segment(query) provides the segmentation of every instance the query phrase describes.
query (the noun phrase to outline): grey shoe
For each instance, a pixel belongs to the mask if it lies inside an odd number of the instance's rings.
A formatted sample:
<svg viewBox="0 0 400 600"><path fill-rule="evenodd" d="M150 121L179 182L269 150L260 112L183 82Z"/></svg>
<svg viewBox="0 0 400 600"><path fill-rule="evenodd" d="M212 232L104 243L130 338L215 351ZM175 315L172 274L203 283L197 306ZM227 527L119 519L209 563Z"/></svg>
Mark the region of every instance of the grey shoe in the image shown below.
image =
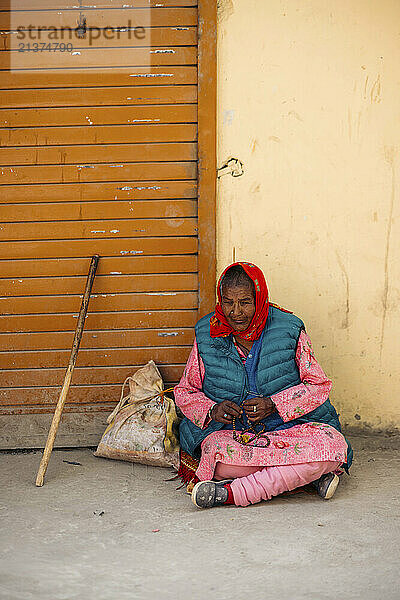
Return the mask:
<svg viewBox="0 0 400 600"><path fill-rule="evenodd" d="M322 499L327 500L331 498L334 494L336 490L339 483L339 476L332 472L321 476L318 480L312 482L318 494Z"/></svg>
<svg viewBox="0 0 400 600"><path fill-rule="evenodd" d="M222 482L206 481L199 481L194 487L191 496L193 503L199 508L209 508L224 504L228 498L228 491L224 485L226 481Z"/></svg>

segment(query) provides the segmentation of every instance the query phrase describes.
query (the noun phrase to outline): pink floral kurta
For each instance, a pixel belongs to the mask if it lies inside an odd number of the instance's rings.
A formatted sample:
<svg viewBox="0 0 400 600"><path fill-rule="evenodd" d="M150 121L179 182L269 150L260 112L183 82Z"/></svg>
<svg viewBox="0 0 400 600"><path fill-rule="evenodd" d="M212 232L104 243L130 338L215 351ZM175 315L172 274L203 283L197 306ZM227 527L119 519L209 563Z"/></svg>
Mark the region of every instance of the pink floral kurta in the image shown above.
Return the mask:
<svg viewBox="0 0 400 600"><path fill-rule="evenodd" d="M271 441L268 447L255 447L241 444L233 439L233 430L221 430L207 436L201 446L201 460L195 475L201 480L212 479L216 463L221 462L229 465L250 466L258 466L262 467L320 461L346 461L347 444L343 436L335 429L329 425L317 423L306 423L283 430L266 433ZM302 331L296 350L296 360L299 370L301 383L276 394L271 397L283 421L287 422L312 411L326 401L329 395L332 385L315 358L309 336ZM202 392L202 386L205 370L195 341L181 380L174 390L176 403L186 417L201 428L205 428L209 422L208 413L215 403Z"/></svg>

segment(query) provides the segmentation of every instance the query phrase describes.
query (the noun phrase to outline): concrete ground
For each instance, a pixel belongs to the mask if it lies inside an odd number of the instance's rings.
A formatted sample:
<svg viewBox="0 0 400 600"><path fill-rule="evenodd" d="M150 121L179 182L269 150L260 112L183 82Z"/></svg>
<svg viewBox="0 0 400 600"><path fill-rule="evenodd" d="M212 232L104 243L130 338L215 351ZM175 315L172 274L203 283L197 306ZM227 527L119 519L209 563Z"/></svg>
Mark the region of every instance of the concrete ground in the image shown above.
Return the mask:
<svg viewBox="0 0 400 600"><path fill-rule="evenodd" d="M53 451L44 487L36 488L34 484L41 453L0 453L1 493L0 599L9 600L70 600L195 599L296 600L399 599L399 497L400 463L394 439L376 438L351 438L357 453L351 477L344 476L333 499L324 502L316 496L303 493L244 508L222 507L202 511L196 508L182 490L176 491L177 482L164 482L170 475L168 470L97 458L87 449ZM77 466L66 461L82 463Z"/></svg>

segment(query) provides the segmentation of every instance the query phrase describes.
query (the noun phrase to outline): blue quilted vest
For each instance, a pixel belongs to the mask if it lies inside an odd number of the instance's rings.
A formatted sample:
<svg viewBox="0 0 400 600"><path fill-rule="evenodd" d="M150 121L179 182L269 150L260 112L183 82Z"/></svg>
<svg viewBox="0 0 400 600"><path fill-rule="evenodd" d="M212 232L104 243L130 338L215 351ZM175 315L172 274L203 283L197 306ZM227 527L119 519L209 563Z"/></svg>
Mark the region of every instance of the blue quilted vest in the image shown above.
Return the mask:
<svg viewBox="0 0 400 600"><path fill-rule="evenodd" d="M246 370L230 336L223 338L211 338L210 333L210 318L213 313L202 318L197 324L195 329L197 346L205 368L205 375L203 383L203 390L207 397L218 403L224 400L230 400L238 404L251 395L270 396L278 392L301 383L295 358L298 339L305 325L299 318L276 307L270 306L267 322L263 334L255 380L256 390L252 390ZM335 409L328 399L325 403L314 410L295 419L285 423L276 411L262 421L267 431L286 429L301 423L312 422L326 423L341 431L340 423ZM200 456L200 444L210 434L221 429L232 429L232 426L211 421L207 428L201 429L185 417L180 424L180 443L183 450L196 457ZM352 451L349 443L347 465L350 466L352 459Z"/></svg>

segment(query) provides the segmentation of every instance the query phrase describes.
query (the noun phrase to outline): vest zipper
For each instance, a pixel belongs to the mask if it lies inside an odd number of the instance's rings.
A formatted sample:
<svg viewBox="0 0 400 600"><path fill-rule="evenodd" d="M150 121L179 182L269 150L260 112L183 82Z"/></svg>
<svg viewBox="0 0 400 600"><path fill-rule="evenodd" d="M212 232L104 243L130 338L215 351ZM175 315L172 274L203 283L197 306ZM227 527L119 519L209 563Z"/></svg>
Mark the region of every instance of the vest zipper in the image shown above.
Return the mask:
<svg viewBox="0 0 400 600"><path fill-rule="evenodd" d="M246 393L245 395L246 387L248 388L249 384L247 372L239 355L236 356L234 352L232 351L232 347L234 347L233 341L230 338L230 350L229 354L232 359L233 360L238 363L239 363L244 372L244 383L242 387L240 398L240 403L245 399Z"/></svg>
<svg viewBox="0 0 400 600"><path fill-rule="evenodd" d="M245 398L245 393L246 389L249 385L247 373L242 361L238 354L237 357L233 351L232 352L233 343L231 339L227 340L226 338L226 343L221 343L221 340L218 345L214 343L214 347L218 348L223 352L231 359L236 362L240 365L244 372L244 384L242 387L240 398L240 401L243 401Z"/></svg>

